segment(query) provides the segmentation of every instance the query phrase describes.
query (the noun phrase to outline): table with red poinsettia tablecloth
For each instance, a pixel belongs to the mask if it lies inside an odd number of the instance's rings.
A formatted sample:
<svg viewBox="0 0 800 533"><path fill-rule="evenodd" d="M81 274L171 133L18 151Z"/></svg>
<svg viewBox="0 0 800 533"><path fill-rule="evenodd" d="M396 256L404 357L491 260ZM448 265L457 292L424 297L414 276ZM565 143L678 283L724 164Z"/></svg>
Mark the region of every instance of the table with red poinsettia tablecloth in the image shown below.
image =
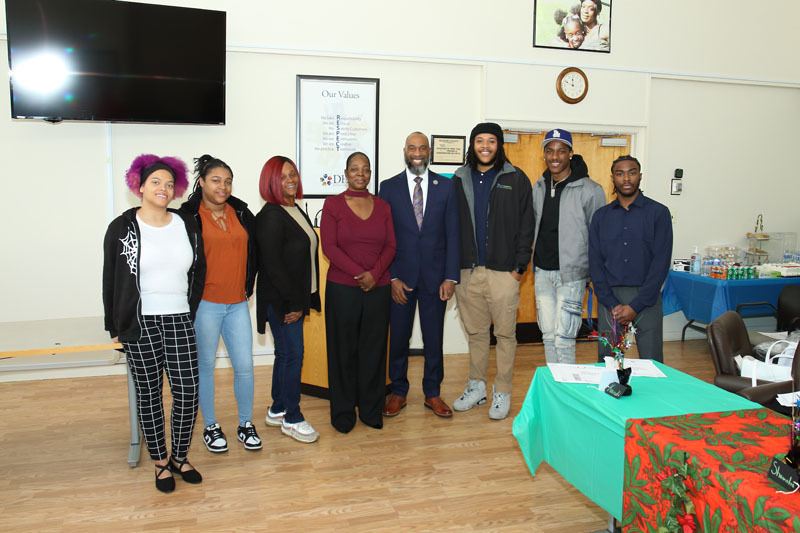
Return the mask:
<svg viewBox="0 0 800 533"><path fill-rule="evenodd" d="M623 494L623 527L625 531L671 531L753 531L757 532L800 531L800 493L784 494L779 486L768 479L766 474L773 456L786 453L789 448L789 419L766 409L743 410L628 420L626 425Z"/></svg>

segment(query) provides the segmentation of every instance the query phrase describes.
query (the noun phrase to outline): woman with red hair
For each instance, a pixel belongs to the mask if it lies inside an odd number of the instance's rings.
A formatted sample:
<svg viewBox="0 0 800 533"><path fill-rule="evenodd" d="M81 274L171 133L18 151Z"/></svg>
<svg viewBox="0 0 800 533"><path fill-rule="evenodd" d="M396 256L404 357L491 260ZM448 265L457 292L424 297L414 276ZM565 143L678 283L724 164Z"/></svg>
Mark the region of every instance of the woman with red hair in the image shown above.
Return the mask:
<svg viewBox="0 0 800 533"><path fill-rule="evenodd" d="M168 207L175 196L180 197L188 186L186 165L178 158L144 154L135 159L126 174L126 182L131 191L141 198L141 206L127 210L109 225L104 242L103 295L106 329L114 340L122 343L136 390L139 420L150 455L155 464L155 483L158 490L171 493L176 486L172 473L180 474L187 483L200 483L203 477L187 461L198 405L198 359L193 321L203 293L206 266L201 232L192 218ZM165 372L173 395L171 419L171 457L168 458L165 441L162 387Z"/></svg>
<svg viewBox="0 0 800 533"><path fill-rule="evenodd" d="M312 308L320 312L318 238L307 215L295 202L302 197L302 186L296 165L288 157L274 156L267 161L262 168L259 187L262 198L267 202L256 217L256 242L258 250L258 274L256 295L258 332L262 334L266 331L265 324L269 323L275 347L271 394L273 402L268 410L265 422L271 426L280 426L283 433L301 442L310 443L318 440L319 434L305 419L300 409L300 382L304 351L303 338L303 319Z"/></svg>

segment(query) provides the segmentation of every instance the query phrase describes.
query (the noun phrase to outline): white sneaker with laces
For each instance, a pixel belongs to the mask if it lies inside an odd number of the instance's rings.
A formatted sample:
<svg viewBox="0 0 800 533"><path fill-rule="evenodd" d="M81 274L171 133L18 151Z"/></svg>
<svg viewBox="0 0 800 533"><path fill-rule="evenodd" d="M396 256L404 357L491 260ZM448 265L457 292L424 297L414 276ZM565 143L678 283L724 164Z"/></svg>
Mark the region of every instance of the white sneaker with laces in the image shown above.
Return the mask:
<svg viewBox="0 0 800 533"><path fill-rule="evenodd" d="M282 433L291 437L300 442L307 443L313 443L319 438L319 434L306 420L295 423L287 423L284 417L281 426Z"/></svg>
<svg viewBox="0 0 800 533"><path fill-rule="evenodd" d="M486 385L484 381L468 379L468 383L463 393L453 404L453 408L457 411L466 411L477 405L482 405L486 403Z"/></svg>
<svg viewBox="0 0 800 533"><path fill-rule="evenodd" d="M492 388L493 394L493 401L489 411L489 418L496 420L500 420L504 419L508 416L510 409L510 393L500 393L495 391L494 384Z"/></svg>
<svg viewBox="0 0 800 533"><path fill-rule="evenodd" d="M277 413L272 412L271 405L269 409L268 407L268 412L265 418L265 423L270 426L278 427L281 426L285 415L285 411Z"/></svg>

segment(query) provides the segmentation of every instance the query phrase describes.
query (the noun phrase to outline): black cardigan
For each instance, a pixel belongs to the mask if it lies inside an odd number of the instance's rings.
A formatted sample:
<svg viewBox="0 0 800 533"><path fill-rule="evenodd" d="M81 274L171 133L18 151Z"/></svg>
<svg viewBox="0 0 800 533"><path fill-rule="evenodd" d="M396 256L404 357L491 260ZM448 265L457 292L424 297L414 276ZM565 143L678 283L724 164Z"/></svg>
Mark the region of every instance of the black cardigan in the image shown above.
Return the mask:
<svg viewBox="0 0 800 533"><path fill-rule="evenodd" d="M141 232L136 219L137 206L124 212L109 224L104 240L103 293L105 328L112 338L118 337L120 342L135 342L141 339L141 302L139 273L140 263ZM201 232L190 215L172 209L167 210L183 220L193 252L193 262L187 273L188 281L188 292L187 296L190 309L190 317L193 321L203 293L205 283L206 265Z"/></svg>
<svg viewBox="0 0 800 533"><path fill-rule="evenodd" d="M258 332L262 334L266 332L267 308L271 304L280 316L291 312L302 311L306 316L311 308L320 311L318 242L315 256L317 291L311 294L311 266L309 253L310 243L309 237L282 206L267 202L256 216L256 242L258 253L258 275L256 287L257 319L256 323ZM305 212L298 208L310 225L310 220Z"/></svg>

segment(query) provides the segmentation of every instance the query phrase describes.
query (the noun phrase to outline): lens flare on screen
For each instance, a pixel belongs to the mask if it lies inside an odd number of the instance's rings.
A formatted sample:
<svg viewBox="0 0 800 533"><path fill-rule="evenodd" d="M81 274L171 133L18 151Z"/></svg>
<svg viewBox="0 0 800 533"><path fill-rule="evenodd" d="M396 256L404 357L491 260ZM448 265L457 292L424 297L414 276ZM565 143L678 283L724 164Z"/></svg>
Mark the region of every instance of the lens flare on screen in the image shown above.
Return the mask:
<svg viewBox="0 0 800 533"><path fill-rule="evenodd" d="M64 60L55 54L49 53L43 53L23 61L11 71L12 81L25 89L44 95L56 91L64 85L68 75L68 68Z"/></svg>

